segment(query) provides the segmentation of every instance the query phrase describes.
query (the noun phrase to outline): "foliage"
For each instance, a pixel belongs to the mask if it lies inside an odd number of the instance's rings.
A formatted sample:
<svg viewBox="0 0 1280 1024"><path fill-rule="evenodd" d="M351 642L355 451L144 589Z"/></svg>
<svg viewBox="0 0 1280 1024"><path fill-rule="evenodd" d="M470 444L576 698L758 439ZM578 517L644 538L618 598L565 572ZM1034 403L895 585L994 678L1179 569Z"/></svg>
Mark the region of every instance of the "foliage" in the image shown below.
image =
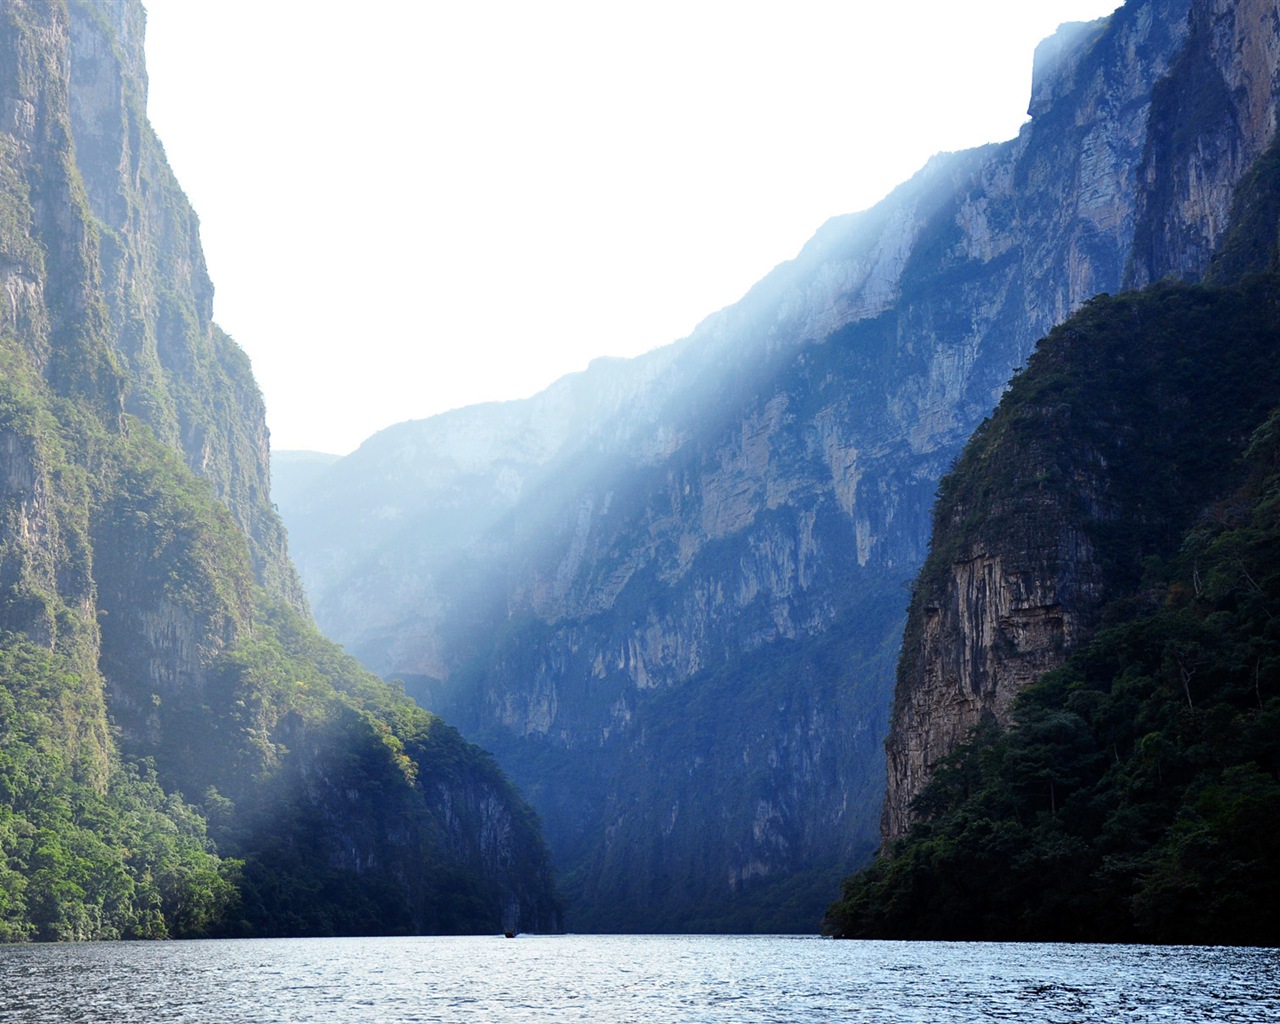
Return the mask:
<svg viewBox="0 0 1280 1024"><path fill-rule="evenodd" d="M1015 548L1051 553L1066 529L1080 527L1094 547L1108 604L1093 616L1093 637L1064 664L1019 695L1008 731L984 726L943 764L917 802L918 825L879 861L848 880L823 925L836 935L1277 943L1280 939L1280 838L1272 827L1280 802L1280 634L1280 419L1273 409L1278 394L1280 147L1273 146L1245 177L1236 193L1231 228L1211 266L1212 287L1161 285L1143 292L1096 299L1047 337L940 488L930 557L915 587L912 619L942 591L949 563L985 545L1016 538ZM920 648L909 626L903 651ZM904 654L899 676L914 671Z"/></svg>
<svg viewBox="0 0 1280 1024"><path fill-rule="evenodd" d="M1236 189L1228 222L1230 228L1218 251L1214 253L1206 277L1210 283L1229 284L1253 273L1260 273L1280 264L1280 140L1274 141L1246 173Z"/></svg>
<svg viewBox="0 0 1280 1024"><path fill-rule="evenodd" d="M1255 279L1222 302L1211 295L1217 352L1165 363L1173 378L1154 372L1141 396L1198 388L1204 399L1183 436L1175 459L1145 462L1130 480L1112 470L1118 508L1133 518L1117 523L1111 542L1127 561L1114 569L1110 623L1065 663L1019 695L1010 730L981 729L945 763L917 802L920 823L883 858L848 881L823 926L841 936L1277 944L1280 940L1280 836L1274 829L1280 794L1280 416L1257 414L1261 394L1277 390L1262 361L1275 359L1272 332L1235 333L1232 309L1274 318L1272 287ZM1066 362L1046 379L1030 369L1015 391L1037 397L1005 411L1026 417L1045 406L1049 389L1106 388L1105 381L1070 378ZM990 438L1014 427L998 416L966 454L962 467L985 452L993 464L1001 451ZM1194 309L1206 296L1200 289L1159 289L1157 301ZM1156 456L1168 456L1159 436L1179 428L1147 423ZM1263 420L1248 445L1236 440L1241 418ZM1105 308L1132 313L1140 298L1093 306L1085 323ZM1041 450L1077 453L1078 431ZM1090 443L1102 443L1106 432L1089 419L1080 426ZM952 478L943 489L952 499L974 482ZM1170 523L1184 522L1181 544L1169 537ZM1204 497L1216 479L1219 500ZM1126 352L1142 352L1142 334ZM1182 338L1195 337L1195 316ZM1164 495L1173 508L1155 508ZM1198 518L1185 510L1199 501Z"/></svg>
<svg viewBox="0 0 1280 1024"><path fill-rule="evenodd" d="M238 864L214 857L201 818L177 796L164 794L151 767L114 764L104 788L92 786L78 764L76 708L87 682L64 659L10 634L0 638L0 859L0 940L176 937L206 934L233 901Z"/></svg>
<svg viewBox="0 0 1280 1024"><path fill-rule="evenodd" d="M12 632L0 644L0 841L5 857L0 875L0 937L12 940L226 934L308 934L502 930L504 908L517 903L524 927L554 927L558 911L537 820L490 758L404 695L363 670L289 606L272 603L253 585L244 537L208 490L141 423L114 437L78 420L78 406L63 403L56 418L43 412L56 401L37 380L24 393L0 386L0 422L38 458L65 533L78 521L83 544L100 600L102 680L95 661L59 653ZM47 617L60 623L72 613L57 588L73 577L64 544L47 557ZM505 850L484 847L486 829L508 832ZM14 544L5 565L31 558L28 545ZM169 631L190 628L193 645L171 644ZM151 639L146 616L173 623ZM107 711L121 728L116 744L108 736ZM32 583L19 574L13 592L31 594Z"/></svg>
<svg viewBox="0 0 1280 1024"><path fill-rule="evenodd" d="M162 773L186 792L198 793L220 851L244 860L239 901L219 927L223 934L357 934L500 931L504 906L518 903L523 928L553 928L559 911L550 884L549 861L533 814L490 757L395 688L372 676L289 607L260 600L253 626L215 660L200 702L177 702L161 715L164 730L156 754Z"/></svg>
<svg viewBox="0 0 1280 1024"><path fill-rule="evenodd" d="M1234 459L1280 389L1280 369L1274 357L1280 331L1276 316L1277 284L1273 277L1257 277L1234 287L1156 286L1144 292L1096 297L1043 340L1023 373L1013 379L996 413L979 427L954 469L940 484L930 556L915 589L934 601L953 563L996 539L1026 536L1028 552L1056 552L1056 530L1065 522L1081 522L1100 553L1105 585L1112 590L1136 586L1146 557L1174 546L1192 517L1223 487Z"/></svg>

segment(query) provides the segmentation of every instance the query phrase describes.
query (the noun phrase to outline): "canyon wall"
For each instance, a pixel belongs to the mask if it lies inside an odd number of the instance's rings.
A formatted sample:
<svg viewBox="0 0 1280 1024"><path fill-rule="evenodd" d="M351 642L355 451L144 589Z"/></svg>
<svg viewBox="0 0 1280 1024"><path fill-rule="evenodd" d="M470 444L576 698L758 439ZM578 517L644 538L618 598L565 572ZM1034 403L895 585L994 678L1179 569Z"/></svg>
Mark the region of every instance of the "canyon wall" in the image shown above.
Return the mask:
<svg viewBox="0 0 1280 1024"><path fill-rule="evenodd" d="M262 400L243 351L211 320L213 291L201 253L197 221L145 120L144 7L135 0L61 3L0 0L0 652L0 935L6 939L444 930L557 927L557 901L536 819L489 757L325 641L313 627L269 492L268 438Z"/></svg>
<svg viewBox="0 0 1280 1024"><path fill-rule="evenodd" d="M1096 524L1138 514L1133 507L1118 507L1108 483L1114 460L1099 447L1077 453L1068 488L1045 486L1030 497L1016 473L1006 475L1007 493L969 494L939 503L935 516L930 562L919 581L906 634L888 743L888 782L881 837L886 845L907 831L913 820L911 803L931 777L933 768L980 723L1009 724L1011 703L1018 692L1047 669L1054 668L1097 624L1100 607L1116 593L1116 584L1107 585L1107 557L1099 553ZM1233 203L1243 178L1274 139L1280 88L1280 7L1269 0L1237 4L1204 1L1191 5L1188 39L1170 72L1153 91L1149 131L1137 180L1135 245L1126 280L1137 286L1164 278L1199 280L1232 226ZM1047 472L1032 450L1015 460L1032 477ZM1159 436L1135 436L1132 426L1116 424L1117 435L1131 434L1133 445L1156 446ZM1070 416L1066 407L1048 406L1037 413L1047 421ZM1153 388L1149 402L1161 402L1164 392ZM1176 509L1180 502L1171 494L1165 504ZM1006 449L997 457L1010 460L1013 451Z"/></svg>
<svg viewBox="0 0 1280 1024"><path fill-rule="evenodd" d="M633 361L603 360L526 401L475 407L388 429L317 476L282 508L318 622L379 674L401 677L416 698L492 749L537 807L576 903L574 926L637 929L812 926L830 892L822 881L868 855L877 842L886 712L909 582L924 559L935 487L1041 337L1097 293L1118 290L1148 257L1134 246L1158 220L1146 179L1165 180L1152 123L1165 76L1186 59L1189 4L1132 1L1098 23L1065 26L1035 53L1029 120L1014 140L936 158L871 210L835 218L736 304L707 318L690 337ZM964 570L976 622L993 625L1014 617L1022 655L1011 676L1028 679L1053 660L1042 652L1075 635L1028 563L973 556ZM988 660L981 635L953 659L983 673ZM1086 542L1068 534L1054 542L1069 555ZM1187 209L1188 224L1217 214Z"/></svg>

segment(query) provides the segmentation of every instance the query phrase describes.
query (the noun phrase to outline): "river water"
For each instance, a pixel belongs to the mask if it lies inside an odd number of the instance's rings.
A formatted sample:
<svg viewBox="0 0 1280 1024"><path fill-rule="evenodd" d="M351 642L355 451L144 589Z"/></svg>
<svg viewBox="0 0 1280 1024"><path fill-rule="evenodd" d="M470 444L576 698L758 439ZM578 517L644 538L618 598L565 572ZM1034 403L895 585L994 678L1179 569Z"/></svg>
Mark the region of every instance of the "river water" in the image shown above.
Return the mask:
<svg viewBox="0 0 1280 1024"><path fill-rule="evenodd" d="M641 1024L844 1022L947 1024L951 1022L1162 1022L1280 1022L1280 949L833 941L801 936L568 936L253 940L0 946L0 1022L197 1022L201 1024L464 1022L637 1022Z"/></svg>

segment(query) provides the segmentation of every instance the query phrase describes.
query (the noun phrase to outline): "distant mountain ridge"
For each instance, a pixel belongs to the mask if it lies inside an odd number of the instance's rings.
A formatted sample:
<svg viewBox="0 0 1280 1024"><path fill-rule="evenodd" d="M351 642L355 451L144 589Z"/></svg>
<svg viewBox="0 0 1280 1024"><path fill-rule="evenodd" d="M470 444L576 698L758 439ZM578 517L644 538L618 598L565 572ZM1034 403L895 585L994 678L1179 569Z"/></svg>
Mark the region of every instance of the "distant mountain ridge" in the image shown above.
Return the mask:
<svg viewBox="0 0 1280 1024"><path fill-rule="evenodd" d="M1094 295L1171 274L1199 275L1228 228L1233 188L1274 135L1275 42L1265 6L1130 1L1103 21L1066 27L1036 50L1029 124L1011 141L938 157L871 211L830 220L799 255L682 341L634 361L598 363L527 401L471 408L387 430L335 465L285 509L293 548L320 625L377 672L404 678L413 695L493 750L537 806L575 902L575 927L639 929L805 927L832 872L867 856L877 842L885 714L909 581L924 558L935 486L1041 337ZM1204 48L1199 24L1240 45Z"/></svg>

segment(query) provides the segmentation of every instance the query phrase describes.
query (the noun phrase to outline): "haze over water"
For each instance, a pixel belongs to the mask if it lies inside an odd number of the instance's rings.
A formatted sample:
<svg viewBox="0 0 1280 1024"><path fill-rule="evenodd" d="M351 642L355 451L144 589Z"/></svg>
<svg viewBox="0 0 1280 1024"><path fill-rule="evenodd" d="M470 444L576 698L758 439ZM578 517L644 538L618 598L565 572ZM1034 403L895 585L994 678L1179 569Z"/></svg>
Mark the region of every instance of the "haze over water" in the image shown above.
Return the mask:
<svg viewBox="0 0 1280 1024"><path fill-rule="evenodd" d="M502 1022L642 1021L646 1024L865 1021L881 1024L955 1024L992 1020L1031 1024L1078 1022L1259 1022L1280 1020L1280 950L1238 948L875 942L835 942L804 936L567 936L247 940L0 946L0 1022L96 1024L161 1021L194 1024L276 1024L283 1022Z"/></svg>

